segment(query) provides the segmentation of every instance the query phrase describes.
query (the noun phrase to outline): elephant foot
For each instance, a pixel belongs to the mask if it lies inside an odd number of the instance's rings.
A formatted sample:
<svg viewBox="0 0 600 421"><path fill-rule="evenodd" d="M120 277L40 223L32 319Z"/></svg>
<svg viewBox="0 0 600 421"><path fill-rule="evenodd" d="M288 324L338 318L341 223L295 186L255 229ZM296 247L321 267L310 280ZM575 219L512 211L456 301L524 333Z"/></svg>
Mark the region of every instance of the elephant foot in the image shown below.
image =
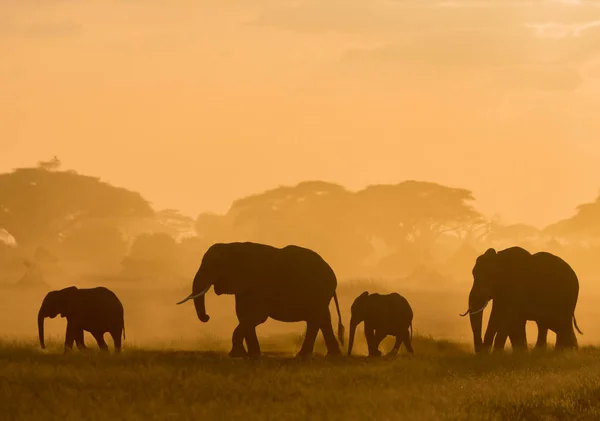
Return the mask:
<svg viewBox="0 0 600 421"><path fill-rule="evenodd" d="M382 355L381 351L377 350L373 350L375 351L370 351L368 356L370 357L377 358L381 357Z"/></svg>
<svg viewBox="0 0 600 421"><path fill-rule="evenodd" d="M391 358L397 357L399 350L396 350L392 349L386 356L386 357Z"/></svg>
<svg viewBox="0 0 600 421"><path fill-rule="evenodd" d="M247 358L254 359L260 359L262 355L260 351L250 351L246 354Z"/></svg>
<svg viewBox="0 0 600 421"><path fill-rule="evenodd" d="M326 355L328 357L338 357L342 356L342 354L341 350L337 347L333 347L332 349L329 349Z"/></svg>
<svg viewBox="0 0 600 421"><path fill-rule="evenodd" d="M312 353L312 352L300 350L295 356L296 359L305 360L309 359L313 356Z"/></svg>
<svg viewBox="0 0 600 421"><path fill-rule="evenodd" d="M242 348L243 349L235 348L231 348L233 349L229 352L228 356L232 358L245 358L247 355L246 350Z"/></svg>

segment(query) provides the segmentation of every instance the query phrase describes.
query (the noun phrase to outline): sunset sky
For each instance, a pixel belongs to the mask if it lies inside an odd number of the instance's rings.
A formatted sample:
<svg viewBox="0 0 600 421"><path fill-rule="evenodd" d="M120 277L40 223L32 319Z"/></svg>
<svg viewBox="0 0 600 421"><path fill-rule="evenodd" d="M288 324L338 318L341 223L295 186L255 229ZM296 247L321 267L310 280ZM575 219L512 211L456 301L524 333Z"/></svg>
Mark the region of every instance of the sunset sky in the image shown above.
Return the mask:
<svg viewBox="0 0 600 421"><path fill-rule="evenodd" d="M600 185L600 1L500 0L445 1L423 0L104 0L100 1L0 0L0 172L59 156L64 166L140 192L158 208L175 207L192 216L206 210L225 212L233 199L280 185L321 178L356 190L370 184L399 182L408 178L473 189L477 208L488 215L499 214L507 222L525 222L540 226L571 215L576 205L596 199Z"/></svg>

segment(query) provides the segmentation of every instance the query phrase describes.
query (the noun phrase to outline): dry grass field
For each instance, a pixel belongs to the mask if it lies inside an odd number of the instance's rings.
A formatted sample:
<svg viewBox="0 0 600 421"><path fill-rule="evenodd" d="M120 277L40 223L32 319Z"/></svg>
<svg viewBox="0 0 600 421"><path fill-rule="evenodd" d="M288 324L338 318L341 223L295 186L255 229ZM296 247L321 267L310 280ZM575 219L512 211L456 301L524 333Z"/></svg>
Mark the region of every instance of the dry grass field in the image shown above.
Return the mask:
<svg viewBox="0 0 600 421"><path fill-rule="evenodd" d="M595 307L589 298L582 300L577 313L579 325L586 335L578 337L582 346L578 352L513 354L475 356L472 351L468 319L458 317L467 299L463 291L397 290L407 296L415 312L415 356L409 356L403 347L396 359L367 359L362 328L358 330L355 357L326 358L320 335L313 359L303 361L292 358L301 343L304 325L269 321L257 329L264 357L258 360L238 360L227 357L231 332L235 324L231 298L208 293L207 308L212 320L204 325L197 320L192 305L175 306L175 302L189 292L188 287L138 290L128 287L111 286L124 302L127 334L123 354L100 354L92 337L86 334L86 343L91 349L86 355L75 350L69 355L62 355L65 321L59 318L45 321L49 348L42 352L36 340L36 313L45 291L2 291L0 299L0 421L99 420L378 420L600 420L600 350L594 346L597 340ZM339 291L344 323L348 329L351 300L364 290L385 290L386 286L354 283L340 286ZM535 341L536 330L534 325L529 328L529 342ZM384 352L392 346L393 339L389 338L381 345Z"/></svg>
<svg viewBox="0 0 600 421"><path fill-rule="evenodd" d="M476 357L465 347L449 342L417 337L415 341L416 356L403 354L394 359L370 359L366 357L332 358L317 356L307 361L295 360L285 352L277 353L277 344L283 348L295 346L286 338L272 338L270 349L261 360L232 360L225 353L196 350L130 348L120 355L81 354L61 355L60 344L56 343L47 353L40 352L34 343L3 342L0 349L0 399L2 420L85 420L89 421L124 420L434 420L600 420L600 351L591 347L563 354L495 355Z"/></svg>

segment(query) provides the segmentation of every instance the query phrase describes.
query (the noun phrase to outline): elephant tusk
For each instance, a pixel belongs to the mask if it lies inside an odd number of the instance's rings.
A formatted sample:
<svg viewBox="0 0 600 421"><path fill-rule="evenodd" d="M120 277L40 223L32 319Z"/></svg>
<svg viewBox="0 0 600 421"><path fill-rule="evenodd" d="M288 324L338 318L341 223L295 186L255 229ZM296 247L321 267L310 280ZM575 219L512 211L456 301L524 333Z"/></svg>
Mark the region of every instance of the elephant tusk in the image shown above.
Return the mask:
<svg viewBox="0 0 600 421"><path fill-rule="evenodd" d="M183 300L177 303L177 305L181 304L189 300L199 297L203 295L210 289L210 285L200 292L196 294L192 294Z"/></svg>
<svg viewBox="0 0 600 421"><path fill-rule="evenodd" d="M489 303L489 299L484 305L483 307L478 310L474 312L470 312L471 315L476 314L481 312L486 308Z"/></svg>
<svg viewBox="0 0 600 421"><path fill-rule="evenodd" d="M472 314L470 315L476 314L481 312L486 308L489 303L489 299L479 310L475 311L470 311L470 309L465 312L464 314L460 314L461 317L463 317L467 315L468 314Z"/></svg>

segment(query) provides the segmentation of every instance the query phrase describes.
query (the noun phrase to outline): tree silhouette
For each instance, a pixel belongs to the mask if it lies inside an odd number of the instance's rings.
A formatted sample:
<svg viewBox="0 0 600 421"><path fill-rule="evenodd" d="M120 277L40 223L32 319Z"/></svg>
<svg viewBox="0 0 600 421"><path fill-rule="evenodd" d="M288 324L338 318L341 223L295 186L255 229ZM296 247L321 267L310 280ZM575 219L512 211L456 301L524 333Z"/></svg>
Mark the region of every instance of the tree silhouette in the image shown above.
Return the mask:
<svg viewBox="0 0 600 421"><path fill-rule="evenodd" d="M350 192L340 185L319 181L306 181L294 186L282 186L235 201L226 215L203 214L197 219L196 230L207 240L225 239L243 241L255 241L280 246L295 244L311 248L323 255L342 276L356 273L371 265L376 251L374 240L383 241L385 247L392 250L390 271L401 260L407 259L412 265L416 255L423 254L432 247L439 236L452 233L457 235L484 221L468 202L474 199L468 190L452 188L433 183L409 181L395 185L382 185L370 186L359 192Z"/></svg>
<svg viewBox="0 0 600 421"><path fill-rule="evenodd" d="M553 237L560 237L572 240L583 240L596 239L600 238L600 195L594 202L582 204L576 207L575 215L569 218L557 222L546 227L543 231L546 235Z"/></svg>
<svg viewBox="0 0 600 421"><path fill-rule="evenodd" d="M0 174L0 227L8 231L21 246L54 241L70 227L82 218L113 217L140 217L154 215L148 202L137 193L121 188L117 188L94 177L81 175L73 171L50 171L41 167L17 169L10 173Z"/></svg>
<svg viewBox="0 0 600 421"><path fill-rule="evenodd" d="M177 243L171 236L165 233L154 233L150 234L142 234L135 239L131 247L129 254L124 258L122 263L123 269L123 275L130 277L145 279L159 279L172 276L177 270L178 256Z"/></svg>
<svg viewBox="0 0 600 421"><path fill-rule="evenodd" d="M469 190L444 186L436 183L409 180L393 185L379 185L369 186L356 194L358 206L362 215L363 229L385 242L393 251L378 264L381 275L394 273L408 275L420 264L435 265L433 249L438 239L444 235L463 236L486 222L481 214L474 209L470 203L474 198Z"/></svg>
<svg viewBox="0 0 600 421"><path fill-rule="evenodd" d="M128 250L128 245L118 225L118 221L112 218L85 218L80 221L69 229L60 240L58 249L59 249L63 258L69 261L72 266L76 262L91 266L96 270L100 270L105 271L111 268L118 268L122 259L126 254Z"/></svg>

